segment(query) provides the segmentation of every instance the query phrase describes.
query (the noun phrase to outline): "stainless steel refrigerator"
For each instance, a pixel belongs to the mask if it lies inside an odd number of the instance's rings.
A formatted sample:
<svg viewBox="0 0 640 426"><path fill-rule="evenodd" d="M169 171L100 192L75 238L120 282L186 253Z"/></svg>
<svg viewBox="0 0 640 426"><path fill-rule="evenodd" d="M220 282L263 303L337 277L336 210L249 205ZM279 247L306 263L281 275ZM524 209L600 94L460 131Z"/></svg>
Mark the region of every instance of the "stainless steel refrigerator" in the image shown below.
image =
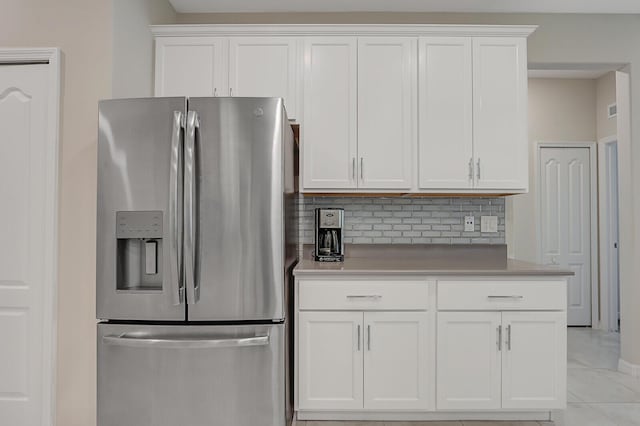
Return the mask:
<svg viewBox="0 0 640 426"><path fill-rule="evenodd" d="M297 236L294 213L294 139L281 98L191 98L187 97L104 100L99 103L97 232L98 426L285 426L291 417L289 308L291 304L291 271L296 261Z"/></svg>

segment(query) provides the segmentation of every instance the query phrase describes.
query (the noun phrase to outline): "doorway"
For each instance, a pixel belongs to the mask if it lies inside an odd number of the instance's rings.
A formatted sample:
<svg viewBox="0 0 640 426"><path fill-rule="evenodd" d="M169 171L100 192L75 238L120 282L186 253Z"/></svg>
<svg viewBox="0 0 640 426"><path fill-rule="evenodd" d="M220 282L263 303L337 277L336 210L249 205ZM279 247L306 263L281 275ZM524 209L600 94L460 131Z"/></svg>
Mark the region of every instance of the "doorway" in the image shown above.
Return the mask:
<svg viewBox="0 0 640 426"><path fill-rule="evenodd" d="M57 191L59 51L55 49L0 49L0 169L0 198L2 205L0 212L0 245L0 334L3 340L0 355L0 418L3 424L19 426L33 426L53 423L55 351L55 294L57 271Z"/></svg>
<svg viewBox="0 0 640 426"><path fill-rule="evenodd" d="M595 292L594 280L597 276L597 260L594 256L597 252L596 215L595 143L543 143L538 145L539 231L540 229L539 248L540 258L543 264L553 265L572 270L575 275L569 277L567 293L567 320L569 326L591 326L593 313L592 302L598 298Z"/></svg>
<svg viewBox="0 0 640 426"><path fill-rule="evenodd" d="M609 137L598 142L599 160L599 193L600 197L599 212L600 246L600 279L603 328L609 331L619 331L620 325L620 303L619 256L619 217L618 172L618 143L616 137Z"/></svg>

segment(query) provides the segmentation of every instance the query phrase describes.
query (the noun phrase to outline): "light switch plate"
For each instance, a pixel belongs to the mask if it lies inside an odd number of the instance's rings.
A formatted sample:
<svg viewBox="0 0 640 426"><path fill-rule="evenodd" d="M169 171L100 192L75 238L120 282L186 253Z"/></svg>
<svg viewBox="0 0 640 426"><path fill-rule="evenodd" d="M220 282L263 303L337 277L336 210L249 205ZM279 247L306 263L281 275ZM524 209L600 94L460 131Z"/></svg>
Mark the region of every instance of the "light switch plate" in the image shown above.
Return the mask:
<svg viewBox="0 0 640 426"><path fill-rule="evenodd" d="M465 216L464 219L464 232L473 232L475 229L475 220L474 216Z"/></svg>
<svg viewBox="0 0 640 426"><path fill-rule="evenodd" d="M498 231L498 217L496 216L481 216L481 232L488 233L497 233Z"/></svg>

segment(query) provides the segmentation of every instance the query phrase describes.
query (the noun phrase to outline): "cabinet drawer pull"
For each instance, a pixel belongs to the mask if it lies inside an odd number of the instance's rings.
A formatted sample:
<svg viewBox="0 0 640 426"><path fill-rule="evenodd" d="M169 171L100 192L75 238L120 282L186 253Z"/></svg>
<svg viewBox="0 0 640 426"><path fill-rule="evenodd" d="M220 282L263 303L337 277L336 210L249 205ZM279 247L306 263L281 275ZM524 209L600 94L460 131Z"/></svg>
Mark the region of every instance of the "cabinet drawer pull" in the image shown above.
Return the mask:
<svg viewBox="0 0 640 426"><path fill-rule="evenodd" d="M510 323L507 327L507 336L506 345L509 352L511 349L511 327Z"/></svg>
<svg viewBox="0 0 640 426"><path fill-rule="evenodd" d="M382 296L380 295L346 295L347 299L372 299L377 300L382 298Z"/></svg>
<svg viewBox="0 0 640 426"><path fill-rule="evenodd" d="M367 325L367 330L368 340L367 338L368 344L368 350L371 351L371 330L370 325Z"/></svg>
<svg viewBox="0 0 640 426"><path fill-rule="evenodd" d="M361 326L359 325L357 325L357 350L360 351L361 349L361 342L360 344L361 336Z"/></svg>
<svg viewBox="0 0 640 426"><path fill-rule="evenodd" d="M497 328L497 345L498 351L501 351L502 349L502 327L500 324Z"/></svg>
<svg viewBox="0 0 640 426"><path fill-rule="evenodd" d="M486 296L490 299L523 299L524 297L520 295L488 295L490 296Z"/></svg>

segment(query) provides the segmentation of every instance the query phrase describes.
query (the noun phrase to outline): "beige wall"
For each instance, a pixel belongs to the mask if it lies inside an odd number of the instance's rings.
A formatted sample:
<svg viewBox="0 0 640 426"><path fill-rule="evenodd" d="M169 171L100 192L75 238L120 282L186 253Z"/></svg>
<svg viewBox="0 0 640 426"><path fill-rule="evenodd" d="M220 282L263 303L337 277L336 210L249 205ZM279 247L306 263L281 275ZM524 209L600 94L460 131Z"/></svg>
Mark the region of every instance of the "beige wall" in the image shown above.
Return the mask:
<svg viewBox="0 0 640 426"><path fill-rule="evenodd" d="M538 237L536 228L537 214L536 204L537 192L537 142L594 142L596 137L596 86L594 79L545 79L529 79L529 167L530 190L528 194L509 197L507 201L507 240L510 256L519 259L535 262L539 261L537 249Z"/></svg>
<svg viewBox="0 0 640 426"><path fill-rule="evenodd" d="M61 47L62 53L62 94L59 182L60 186L59 207L59 260L57 368L57 424L61 426L89 426L95 423L95 239L97 100L110 96L111 72L111 1L88 2L84 0L67 0L63 2L54 2L47 0L4 0L0 17L0 46L28 47L43 46Z"/></svg>
<svg viewBox="0 0 640 426"><path fill-rule="evenodd" d="M537 24L540 28L528 39L529 62L549 64L578 63L617 63L630 64L632 125L631 144L620 145L621 157L629 160L637 167L622 168L630 171L621 175L620 187L629 190L620 192L620 209L631 213L621 216L621 229L627 230L621 234L621 294L640 303L640 264L637 264L634 247L640 248L640 222L640 200L640 84L633 84L640 80L640 15L534 14L440 14L418 13L328 13L314 14L304 13L299 14L221 14L204 16L178 15L178 22L186 23L385 23L514 24ZM640 366L640 309L631 310L624 304L622 310L622 359Z"/></svg>
<svg viewBox="0 0 640 426"><path fill-rule="evenodd" d="M610 72L597 79L596 84L596 88L597 104L596 108L597 126L597 136L598 140L610 136L616 135L617 131L615 117L611 118L608 117L608 106L616 102L616 91L615 72Z"/></svg>
<svg viewBox="0 0 640 426"><path fill-rule="evenodd" d="M149 24L166 24L175 23L176 13L167 0L113 0L113 53L112 94L113 98L139 97L153 96L154 56L153 37L149 28Z"/></svg>

